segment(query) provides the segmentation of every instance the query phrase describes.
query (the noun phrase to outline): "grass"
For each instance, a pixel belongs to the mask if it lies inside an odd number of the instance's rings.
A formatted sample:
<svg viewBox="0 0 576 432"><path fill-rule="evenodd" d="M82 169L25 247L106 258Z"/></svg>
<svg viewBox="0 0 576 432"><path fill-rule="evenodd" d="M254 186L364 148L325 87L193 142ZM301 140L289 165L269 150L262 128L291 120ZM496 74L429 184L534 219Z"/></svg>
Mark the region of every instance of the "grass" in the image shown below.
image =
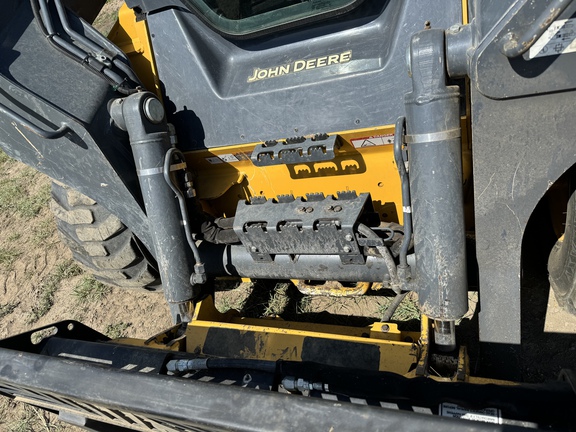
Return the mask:
<svg viewBox="0 0 576 432"><path fill-rule="evenodd" d="M243 308L246 298L239 297L231 298L227 296L220 296L215 303L215 307L220 313L224 313L230 310L234 310L241 311Z"/></svg>
<svg viewBox="0 0 576 432"><path fill-rule="evenodd" d="M420 312L417 295L413 293L409 293L403 300L398 307L392 316L391 320L396 321L401 321L420 320ZM379 305L377 312L379 316L383 315L393 299L391 298L384 303Z"/></svg>
<svg viewBox="0 0 576 432"><path fill-rule="evenodd" d="M54 304L54 295L59 288L62 280L67 279L80 274L83 272L81 268L71 260L57 265L54 271L47 277L45 282L40 286L38 300L37 304L33 306L28 318L28 323L31 324L36 322L43 316L47 314Z"/></svg>
<svg viewBox="0 0 576 432"><path fill-rule="evenodd" d="M16 260L22 253L12 248L0 248L0 267L6 270L10 269Z"/></svg>
<svg viewBox="0 0 576 432"><path fill-rule="evenodd" d="M50 191L51 187L50 184L44 184L36 194L29 196L22 197L18 202L16 206L16 210L23 218L29 219L36 216L41 210L45 208L50 199Z"/></svg>
<svg viewBox="0 0 576 432"><path fill-rule="evenodd" d="M48 217L48 218L40 222L32 228L32 234L33 232L32 241L36 246L48 246L45 241L52 236L55 231L55 226L53 217Z"/></svg>
<svg viewBox="0 0 576 432"><path fill-rule="evenodd" d="M7 241L9 242L13 242L21 238L22 236L22 234L17 232L14 232L7 237Z"/></svg>
<svg viewBox="0 0 576 432"><path fill-rule="evenodd" d="M105 298L112 290L110 287L96 280L91 276L84 276L80 282L73 288L73 295L79 303L84 304L91 302L98 302Z"/></svg>
<svg viewBox="0 0 576 432"><path fill-rule="evenodd" d="M108 325L104 331L104 334L112 339L116 339L126 337L127 333L126 332L128 328L132 325L131 323L119 322L120 323L112 324Z"/></svg>
<svg viewBox="0 0 576 432"><path fill-rule="evenodd" d="M0 319L1 319L11 314L16 308L21 303L19 302L12 302L4 304L0 304Z"/></svg>
<svg viewBox="0 0 576 432"><path fill-rule="evenodd" d="M50 198L50 184L42 185L39 191L30 195L27 188L30 184L30 176L25 177L0 179L0 211L5 212L15 213L26 219L30 219L36 216L47 204Z"/></svg>
<svg viewBox="0 0 576 432"><path fill-rule="evenodd" d="M16 410L19 415L17 419L9 423L0 421L0 425L5 425L7 429L2 429L14 432L33 432L37 431L48 432L58 432L62 430L62 426L52 423L52 422L48 413L35 407L20 403L9 401L10 406L5 409Z"/></svg>
<svg viewBox="0 0 576 432"><path fill-rule="evenodd" d="M7 162L9 163L14 162L14 159L10 158L5 152L0 149L0 166Z"/></svg>
<svg viewBox="0 0 576 432"><path fill-rule="evenodd" d="M270 294L269 300L262 314L263 317L267 317L280 315L285 309L288 304L289 300L287 293L289 287L289 283L277 283L273 290Z"/></svg>

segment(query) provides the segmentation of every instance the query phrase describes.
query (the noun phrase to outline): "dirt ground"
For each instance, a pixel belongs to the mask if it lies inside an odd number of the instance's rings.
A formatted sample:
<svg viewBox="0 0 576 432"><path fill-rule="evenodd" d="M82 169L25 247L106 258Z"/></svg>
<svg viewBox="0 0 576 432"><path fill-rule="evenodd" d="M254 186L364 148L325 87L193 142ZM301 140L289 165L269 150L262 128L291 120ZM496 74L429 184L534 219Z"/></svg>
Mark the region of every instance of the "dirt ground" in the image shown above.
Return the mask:
<svg viewBox="0 0 576 432"><path fill-rule="evenodd" d="M106 287L98 284L71 260L71 253L60 242L49 206L49 179L0 153L0 339L65 319L74 319L112 337L126 336L144 338L171 326L168 310L161 293L137 293ZM249 316L270 316L279 315L287 319L362 325L379 318L390 301L389 292L353 299L314 298L299 295L292 285L281 283L266 283L234 285L222 282L216 295L217 307L222 311L234 308ZM525 354L528 359L522 370L534 381L552 378L560 367L573 366L576 353L576 318L560 310L549 290L545 274L540 271L531 281L524 305L530 322L527 332L532 336L526 342ZM57 421L54 415L35 408L16 403L6 398L0 398L0 431L69 432L80 430ZM411 294L393 318L418 329L416 298ZM121 1L109 0L96 24L105 33L114 22L114 13ZM465 321L473 323L478 295L470 293L470 309Z"/></svg>

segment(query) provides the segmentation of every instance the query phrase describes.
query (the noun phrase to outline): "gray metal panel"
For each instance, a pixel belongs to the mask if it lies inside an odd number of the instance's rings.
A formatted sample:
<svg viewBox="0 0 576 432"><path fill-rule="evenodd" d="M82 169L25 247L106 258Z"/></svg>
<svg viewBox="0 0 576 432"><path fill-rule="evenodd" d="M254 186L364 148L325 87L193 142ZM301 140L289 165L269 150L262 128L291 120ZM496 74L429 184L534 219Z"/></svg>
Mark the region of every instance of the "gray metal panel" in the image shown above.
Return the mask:
<svg viewBox="0 0 576 432"><path fill-rule="evenodd" d="M321 132L330 132L391 124L404 111L403 96L411 88L406 69L406 50L410 35L422 29L425 21L429 19L434 27L444 28L461 21L461 3L452 1L412 0L390 2L381 0L377 2L366 2L354 13L344 18L312 27L249 41L230 41L208 30L198 18L188 12L174 9L148 14L148 21L157 64L172 122L177 126L181 145L189 149L253 142ZM248 83L256 68L264 69L339 54L351 51L351 59L343 64L335 64Z"/></svg>
<svg viewBox="0 0 576 432"><path fill-rule="evenodd" d="M573 140L576 135L574 92L568 92L536 96L529 100L525 98L501 101L491 100L472 90L472 115L474 150L474 176L477 252L480 275L480 341L510 344L520 344L520 304L521 248L526 225L536 205L547 190L566 170L576 163L576 147Z"/></svg>
<svg viewBox="0 0 576 432"><path fill-rule="evenodd" d="M146 217L139 202L139 191L134 164L126 137L112 130L107 109L108 100L121 95L112 91L110 84L55 49L41 32L33 18L29 2L6 0L2 2L3 12L0 16L0 103L39 127L48 130L55 129L63 122L67 123L73 131L62 138L51 140L41 139L6 116L0 115L0 147L10 156L21 161L91 197L120 218L151 250Z"/></svg>
<svg viewBox="0 0 576 432"><path fill-rule="evenodd" d="M506 13L494 28L484 35L483 39L476 51L473 59L470 74L477 89L483 94L489 97L499 99L544 93L576 88L576 74L572 73L576 68L576 53L571 53L528 59L528 54L514 58L508 58L501 52L503 43L509 33L520 34L526 30L538 15L545 11L552 0L533 2L517 1ZM558 19L566 19L576 16L576 3L570 6L562 13ZM487 21L494 15L494 11L487 10L488 16ZM495 10L501 11L501 6Z"/></svg>

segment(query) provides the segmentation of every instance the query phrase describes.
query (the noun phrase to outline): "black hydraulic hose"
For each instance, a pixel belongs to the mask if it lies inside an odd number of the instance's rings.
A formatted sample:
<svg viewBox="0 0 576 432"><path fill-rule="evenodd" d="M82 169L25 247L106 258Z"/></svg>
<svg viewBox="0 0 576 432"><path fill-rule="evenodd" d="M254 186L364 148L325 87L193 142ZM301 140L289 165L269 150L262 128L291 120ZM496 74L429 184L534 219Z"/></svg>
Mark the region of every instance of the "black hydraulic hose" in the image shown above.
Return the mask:
<svg viewBox="0 0 576 432"><path fill-rule="evenodd" d="M108 73L109 69L103 63L96 61L102 66L101 70L95 68L89 60L91 56L87 53L79 48L65 41L56 34L53 27L46 0L30 0L31 6L35 20L51 45L70 59L83 65L86 69L109 82L113 86L115 90L123 94L128 95L137 91L137 90L123 87L124 79L114 72Z"/></svg>
<svg viewBox="0 0 576 432"><path fill-rule="evenodd" d="M243 369L256 370L269 373L275 373L277 368L277 361L244 359L218 358L198 358L196 359L191 359L171 360L167 362L166 367L169 372L187 372L196 370L217 369Z"/></svg>
<svg viewBox="0 0 576 432"><path fill-rule="evenodd" d="M182 192L172 181L170 177L170 173L172 158L172 156L176 154L183 161L185 161L184 155L177 148L170 148L167 152L164 161L163 173L166 181L172 190L176 195L178 200L187 241L193 253L195 261L195 264L201 264L201 258L196 244L194 240L190 229L189 220L185 197Z"/></svg>
<svg viewBox="0 0 576 432"><path fill-rule="evenodd" d="M94 53L98 54L104 52L105 48L99 45L95 42L77 32L71 27L68 19L67 12L61 1L62 0L54 0L61 23L65 31L72 39L77 41L89 49ZM130 78L134 82L140 86L142 83L130 67L120 59L113 59L111 63L115 66ZM122 82L122 78L118 76L119 82Z"/></svg>
<svg viewBox="0 0 576 432"><path fill-rule="evenodd" d="M390 321L395 312L399 306L400 304L408 293L409 292L407 292L403 293L397 294L391 303L387 308L381 318L381 322L386 322Z"/></svg>
<svg viewBox="0 0 576 432"><path fill-rule="evenodd" d="M398 275L397 268L393 258L388 248L384 245L377 247L384 260L389 272L393 289L397 294L392 302L386 310L381 320L382 322L389 321L396 310L406 295L408 293L402 293L400 290L400 281ZM375 239L381 239L374 231L364 224L358 224L358 232L368 238Z"/></svg>
<svg viewBox="0 0 576 432"><path fill-rule="evenodd" d="M61 1L62 0L54 0L59 17L63 28L68 35L73 39L84 45L87 48L91 50L95 53L99 53L103 51L103 48L91 40L73 30L70 25L68 19L66 10Z"/></svg>
<svg viewBox="0 0 576 432"><path fill-rule="evenodd" d="M397 268L393 258L389 250L385 245L381 245L376 247L382 256L387 267L391 280L394 285L398 285L399 283L397 272ZM364 224L359 224L357 229L359 233L368 238L377 240L381 240L380 238L374 231Z"/></svg>
<svg viewBox="0 0 576 432"><path fill-rule="evenodd" d="M394 154L395 160L401 181L402 193L403 216L404 228L404 235L399 255L400 261L400 266L404 268L408 268L407 260L407 256L410 244L412 233L412 217L410 191L409 179L405 164L402 148L402 144L405 127L405 117L398 117L395 127L394 148Z"/></svg>
<svg viewBox="0 0 576 432"><path fill-rule="evenodd" d="M130 66L125 63L120 59L116 58L115 57L112 61L113 65L115 66L121 71L130 79L135 83L140 86L144 86L140 80L136 74L132 69Z"/></svg>

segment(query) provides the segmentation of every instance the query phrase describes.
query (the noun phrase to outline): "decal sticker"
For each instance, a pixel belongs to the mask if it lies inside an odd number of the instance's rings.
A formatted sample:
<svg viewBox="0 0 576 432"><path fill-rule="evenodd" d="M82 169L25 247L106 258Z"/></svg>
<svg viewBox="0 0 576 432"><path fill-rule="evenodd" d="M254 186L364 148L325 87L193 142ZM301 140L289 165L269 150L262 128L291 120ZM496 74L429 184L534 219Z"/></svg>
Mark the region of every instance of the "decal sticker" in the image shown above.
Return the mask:
<svg viewBox="0 0 576 432"><path fill-rule="evenodd" d="M467 409L452 403L442 403L440 406L440 415L444 417L458 418L489 423L498 424L502 424L502 420L500 410L495 408L488 408L477 410Z"/></svg>
<svg viewBox="0 0 576 432"><path fill-rule="evenodd" d="M352 139L351 142L355 148L369 147L373 146L392 145L394 142L394 134L388 134L386 135L380 135L360 138Z"/></svg>
<svg viewBox="0 0 576 432"><path fill-rule="evenodd" d="M219 156L219 158L224 162L232 163L233 162L239 162L239 160L235 155L231 154L224 154Z"/></svg>
<svg viewBox="0 0 576 432"><path fill-rule="evenodd" d="M576 18L568 19L554 21L546 31L534 45L530 48L528 56L530 59L540 57L565 54L569 53L576 52Z"/></svg>

